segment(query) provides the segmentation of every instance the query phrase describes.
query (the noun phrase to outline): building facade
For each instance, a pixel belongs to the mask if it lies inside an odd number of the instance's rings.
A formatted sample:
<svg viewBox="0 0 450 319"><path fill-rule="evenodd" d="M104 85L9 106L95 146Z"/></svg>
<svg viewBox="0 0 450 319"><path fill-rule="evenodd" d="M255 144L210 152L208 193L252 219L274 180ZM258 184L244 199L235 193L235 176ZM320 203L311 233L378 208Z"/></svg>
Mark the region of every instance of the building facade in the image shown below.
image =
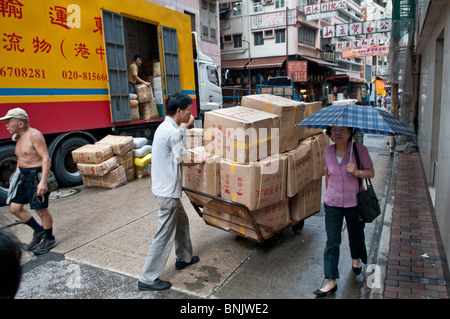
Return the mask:
<svg viewBox="0 0 450 319"><path fill-rule="evenodd" d="M436 216L446 255L450 257L450 214L448 210L450 206L450 174L448 168L450 164L450 141L448 137L450 133L450 106L448 102L450 98L450 73L445 71L450 69L450 2L443 0L435 0L433 1L422 1L417 5L413 43L413 54L417 61L416 73L413 69L407 76L413 77L417 74L416 86L412 85L410 92L413 96L412 101L417 101L417 107L413 107L409 118L412 124L416 124L418 135L418 144L425 172L428 182L436 194L434 199Z"/></svg>
<svg viewBox="0 0 450 319"><path fill-rule="evenodd" d="M312 15L307 11L313 5L337 3L336 1L292 0L254 0L228 1L220 0L220 29L221 63L223 78L223 86L248 88L250 81L250 90L254 91L256 84L264 84L271 77L287 76L294 77L294 85L306 101L327 101L333 87L338 86L340 91L348 91L349 97L361 100L367 84L371 82L372 73L370 70L367 81L365 73L366 59L372 64L372 59L358 57L346 59L341 59L341 50L337 49L337 42L344 40L352 41L367 38L363 36L350 36L343 38L323 38L323 27L365 21L364 8L372 9L373 6L384 7L384 2L379 1L368 6L364 1L357 0L339 1L345 3L345 7L327 12L321 15Z"/></svg>

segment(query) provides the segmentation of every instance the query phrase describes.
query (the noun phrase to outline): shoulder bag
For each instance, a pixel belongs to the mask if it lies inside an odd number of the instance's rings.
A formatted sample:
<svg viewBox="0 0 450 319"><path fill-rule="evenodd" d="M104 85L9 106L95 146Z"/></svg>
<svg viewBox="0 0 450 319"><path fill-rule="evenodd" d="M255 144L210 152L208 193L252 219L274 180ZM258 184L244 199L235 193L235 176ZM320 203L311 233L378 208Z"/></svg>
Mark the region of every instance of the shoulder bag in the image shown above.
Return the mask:
<svg viewBox="0 0 450 319"><path fill-rule="evenodd" d="M47 190L48 192L52 192L56 190L59 187L55 176L53 172L50 170L48 175L47 182ZM40 181L42 173L39 172L38 175L38 180Z"/></svg>
<svg viewBox="0 0 450 319"><path fill-rule="evenodd" d="M362 178L358 178L359 186L359 191L357 195L358 210L360 218L366 223L371 223L381 212L378 199L377 197L370 179L365 179L366 187L365 190L361 179ZM356 143L353 144L354 152L358 169L361 169L359 155L357 150Z"/></svg>

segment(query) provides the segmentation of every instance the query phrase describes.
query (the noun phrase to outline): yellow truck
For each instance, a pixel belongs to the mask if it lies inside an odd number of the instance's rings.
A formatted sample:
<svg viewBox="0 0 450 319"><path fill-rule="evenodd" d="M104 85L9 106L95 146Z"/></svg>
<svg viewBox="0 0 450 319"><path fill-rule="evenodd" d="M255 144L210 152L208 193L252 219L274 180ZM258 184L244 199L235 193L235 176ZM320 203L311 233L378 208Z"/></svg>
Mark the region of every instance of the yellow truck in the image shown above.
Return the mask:
<svg viewBox="0 0 450 319"><path fill-rule="evenodd" d="M116 134L146 137L151 141L154 130L164 119L164 103L167 96L176 92L184 92L194 99L192 110L195 117L205 111L222 107L222 96L218 81L217 68L213 61L199 50L195 34L191 34L191 21L189 16L144 0L8 0L1 3L0 12L0 116L4 115L10 108L19 107L25 109L30 118L30 125L41 131L45 136L52 161L52 168L60 185L73 186L81 183L81 177L71 157L71 151L85 144L92 143L109 134ZM139 75L154 84L153 91L157 112L152 116L134 115L130 100L135 98L129 93L127 68L136 54L142 55L144 61ZM4 202L9 184L9 177L16 167L17 159L14 154L15 145L5 127L0 125L0 203Z"/></svg>

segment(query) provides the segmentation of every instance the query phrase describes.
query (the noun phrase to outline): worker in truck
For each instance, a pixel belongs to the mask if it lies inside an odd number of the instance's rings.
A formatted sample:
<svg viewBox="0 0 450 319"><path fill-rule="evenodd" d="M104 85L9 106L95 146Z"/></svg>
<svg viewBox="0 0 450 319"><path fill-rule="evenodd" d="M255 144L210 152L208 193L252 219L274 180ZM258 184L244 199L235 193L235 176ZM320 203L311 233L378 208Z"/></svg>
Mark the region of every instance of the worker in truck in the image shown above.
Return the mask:
<svg viewBox="0 0 450 319"><path fill-rule="evenodd" d="M128 73L129 91L130 95L135 93L134 85L139 83L144 84L149 87L150 87L151 83L143 80L138 75L139 68L142 64L143 63L143 59L141 55L137 54L136 56L135 54L133 61L128 67Z"/></svg>
<svg viewBox="0 0 450 319"><path fill-rule="evenodd" d="M27 113L21 108L15 108L8 111L6 115L0 119L2 121L6 121L6 128L9 133L13 134L13 139L17 141L15 149L15 153L18 159L17 168L20 174L15 174L18 178L18 183L13 183L15 187L10 186L7 201L9 205L9 211L18 218L22 222L31 227L34 231L32 241L25 247L36 255L40 255L45 253L56 246L55 238L53 235L53 219L48 207L49 203L48 199L50 194L47 190L47 180L50 169L50 159L45 140L41 132L29 126L28 117ZM30 204L30 209L35 210L42 221L42 226L35 220L31 213L24 209L24 204ZM40 174L40 181L38 177Z"/></svg>
<svg viewBox="0 0 450 319"><path fill-rule="evenodd" d="M158 229L152 240L146 261L140 276L138 284L138 290L163 290L171 288L171 282L160 280L159 277L163 272L174 243L176 258L175 269L180 270L199 261L199 256L193 256L193 252L190 235L188 217L181 202L182 192L182 173L181 166L191 166L203 161L194 161L190 157L183 143L181 130L190 126L194 119L190 111L192 100L187 94L177 93L168 97L166 109L167 115L164 121L158 127L155 133L152 148L152 164L151 168L152 184L152 192L159 206L158 223Z"/></svg>

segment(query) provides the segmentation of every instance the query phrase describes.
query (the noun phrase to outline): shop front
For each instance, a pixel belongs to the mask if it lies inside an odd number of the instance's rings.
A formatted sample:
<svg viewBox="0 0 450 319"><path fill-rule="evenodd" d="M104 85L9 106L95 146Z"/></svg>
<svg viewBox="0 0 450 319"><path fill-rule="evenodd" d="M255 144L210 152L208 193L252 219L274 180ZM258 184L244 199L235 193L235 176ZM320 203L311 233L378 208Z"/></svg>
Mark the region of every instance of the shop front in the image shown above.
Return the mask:
<svg viewBox="0 0 450 319"><path fill-rule="evenodd" d="M328 96L328 103L332 103L334 99L335 100L348 99L355 99L359 102L366 104L366 85L367 81L363 78L347 74L338 74L326 78L329 93Z"/></svg>

